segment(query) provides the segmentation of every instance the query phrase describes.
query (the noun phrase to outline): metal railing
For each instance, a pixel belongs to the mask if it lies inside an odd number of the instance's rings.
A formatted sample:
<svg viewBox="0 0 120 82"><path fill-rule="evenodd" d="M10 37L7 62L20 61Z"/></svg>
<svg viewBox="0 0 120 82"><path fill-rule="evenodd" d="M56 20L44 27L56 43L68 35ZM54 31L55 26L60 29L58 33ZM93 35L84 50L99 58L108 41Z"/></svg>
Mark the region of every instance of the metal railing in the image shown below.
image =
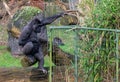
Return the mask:
<svg viewBox="0 0 120 82"><path fill-rule="evenodd" d="M75 82L79 82L78 77L78 61L77 63L78 59L77 56L79 55L80 51L78 49L78 33L81 32L77 30L82 30L87 31L85 30L90 31L88 30L95 31L110 32L116 33L115 34L115 47L116 45L115 50L115 59L116 67L115 65L116 69L115 78L115 82L119 82L119 48L118 50L119 44L119 36L120 30L116 29L112 29L102 28L95 28L87 27L73 26L50 26L50 32L49 30L50 36L49 35L50 41L50 61L52 62L52 39L54 36L52 32L57 29L63 29L66 31L64 32L69 32L74 31L75 33L75 38L76 36L74 48L75 47L74 51L75 53L74 52L75 56L74 69L76 70L74 72L75 76L74 74L75 78L74 82L75 80ZM52 82L52 64L50 66L50 70L49 73L50 71L49 76L49 82ZM92 81L95 82L95 80Z"/></svg>

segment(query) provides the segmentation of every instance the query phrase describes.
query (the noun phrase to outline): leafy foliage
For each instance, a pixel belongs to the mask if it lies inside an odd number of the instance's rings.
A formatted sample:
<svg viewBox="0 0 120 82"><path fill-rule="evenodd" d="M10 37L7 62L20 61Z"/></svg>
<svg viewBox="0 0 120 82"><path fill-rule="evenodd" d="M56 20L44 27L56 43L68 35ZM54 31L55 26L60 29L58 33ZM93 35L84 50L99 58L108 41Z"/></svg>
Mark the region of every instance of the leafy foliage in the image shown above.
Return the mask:
<svg viewBox="0 0 120 82"><path fill-rule="evenodd" d="M81 64L80 68L82 68L84 72L84 76L88 78L85 78L87 82L105 82L103 81L108 82L112 81L117 78L115 75L116 70L115 69L116 66L115 61L116 63L115 50L116 46L115 41L116 37L114 32L109 32L103 31L105 32L97 31L87 31L83 33L82 32L82 36L81 33L79 34L81 37L84 36L81 42L80 43L81 47L80 52L82 59L81 57L80 66ZM85 22L86 22L86 26L90 27L99 28L106 28L115 29L119 29L120 25L120 6L120 0L100 0L93 4L93 3L88 0L82 0L85 1L83 2L88 4L84 5L86 4L82 4L83 7L83 5L89 7L88 9L90 9L89 12L86 13L87 15ZM92 1L94 0L90 0Z"/></svg>
<svg viewBox="0 0 120 82"><path fill-rule="evenodd" d="M102 0L98 1L98 2L93 10L90 18L88 18L87 22L88 26L96 27L105 28L119 28L120 26L120 13L119 15L120 11L119 12L120 8L120 5L119 7L120 3L120 0Z"/></svg>
<svg viewBox="0 0 120 82"><path fill-rule="evenodd" d="M26 6L16 12L15 15L14 15L12 20L15 22L19 20L23 20L22 21L24 20L23 25L25 21L25 25L30 19L34 18L32 17L36 15L41 12L42 12L39 8L28 6Z"/></svg>

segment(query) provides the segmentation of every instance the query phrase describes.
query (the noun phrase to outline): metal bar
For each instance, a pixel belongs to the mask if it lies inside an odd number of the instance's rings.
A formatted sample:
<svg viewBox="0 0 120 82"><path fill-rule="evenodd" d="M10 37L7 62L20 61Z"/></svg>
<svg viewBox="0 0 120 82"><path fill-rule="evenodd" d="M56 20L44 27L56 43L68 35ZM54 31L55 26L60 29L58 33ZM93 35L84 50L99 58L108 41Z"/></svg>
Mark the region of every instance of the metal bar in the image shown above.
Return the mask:
<svg viewBox="0 0 120 82"><path fill-rule="evenodd" d="M49 58L50 62L49 73L49 82L52 82L52 29L50 29L50 48L49 46L50 50L50 60Z"/></svg>
<svg viewBox="0 0 120 82"><path fill-rule="evenodd" d="M83 27L72 25L74 26L50 26L51 29L69 29L73 30L77 29L81 30L79 29L91 30L104 31L116 32L120 32L120 30L116 29L112 29L102 28L95 28L87 27Z"/></svg>
<svg viewBox="0 0 120 82"><path fill-rule="evenodd" d="M50 29L50 43L49 41L50 45L49 49L50 53L48 54L50 54L49 61L50 61L49 74L49 82L52 82L52 29ZM49 7L50 7L50 1L51 1L53 0L49 0ZM50 8L49 8L49 12L50 12ZM49 14L50 17L50 13Z"/></svg>
<svg viewBox="0 0 120 82"><path fill-rule="evenodd" d="M119 54L118 47L119 39L119 35L120 34L116 33L116 82L119 82Z"/></svg>
<svg viewBox="0 0 120 82"><path fill-rule="evenodd" d="M75 53L75 68L74 66L75 70L75 82L78 82L78 61L77 63L78 59L77 56L78 58L78 34L76 29L75 31L75 51L74 49Z"/></svg>

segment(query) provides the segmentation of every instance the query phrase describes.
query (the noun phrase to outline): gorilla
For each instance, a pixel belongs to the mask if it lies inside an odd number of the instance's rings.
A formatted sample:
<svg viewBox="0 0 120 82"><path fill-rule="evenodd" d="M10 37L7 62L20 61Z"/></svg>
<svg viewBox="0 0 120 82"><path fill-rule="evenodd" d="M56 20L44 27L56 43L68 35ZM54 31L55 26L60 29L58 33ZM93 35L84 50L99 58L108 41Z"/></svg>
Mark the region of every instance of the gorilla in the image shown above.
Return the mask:
<svg viewBox="0 0 120 82"><path fill-rule="evenodd" d="M47 36L38 35L38 33L41 34L43 34L43 31L41 30L46 29L46 25L50 24L56 20L57 19L65 15L67 15L67 13L65 12L61 12L63 13L60 13L56 15L50 16L52 17L47 17L45 18L43 14L40 14L32 19L23 29L20 35L19 40L18 42L21 50L23 54L27 56L28 57L31 64L32 66L35 62L35 59L37 63L38 61L38 70L42 71L43 73L47 73L46 69L43 67L44 63L44 56L42 51L42 47L41 44L47 41L48 41L46 37ZM58 40L58 38L54 39L57 40ZM45 35L47 35L46 33Z"/></svg>

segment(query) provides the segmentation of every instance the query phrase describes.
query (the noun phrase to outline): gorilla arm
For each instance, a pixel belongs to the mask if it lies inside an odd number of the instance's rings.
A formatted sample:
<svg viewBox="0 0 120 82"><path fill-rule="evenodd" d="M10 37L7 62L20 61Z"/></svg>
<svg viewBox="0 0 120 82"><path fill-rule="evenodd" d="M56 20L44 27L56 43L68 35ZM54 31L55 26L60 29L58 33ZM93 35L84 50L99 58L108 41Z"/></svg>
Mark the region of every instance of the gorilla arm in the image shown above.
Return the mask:
<svg viewBox="0 0 120 82"><path fill-rule="evenodd" d="M50 24L56 20L57 19L63 16L64 14L65 13L62 13L49 17L46 18L41 21L42 25L46 25Z"/></svg>
<svg viewBox="0 0 120 82"><path fill-rule="evenodd" d="M53 22L57 19L67 14L65 13L59 13L59 14L48 17L44 18L43 20L39 21L40 23L36 25L39 25L33 28L37 31L40 30L41 27L52 23ZM35 20L40 20L38 18Z"/></svg>

